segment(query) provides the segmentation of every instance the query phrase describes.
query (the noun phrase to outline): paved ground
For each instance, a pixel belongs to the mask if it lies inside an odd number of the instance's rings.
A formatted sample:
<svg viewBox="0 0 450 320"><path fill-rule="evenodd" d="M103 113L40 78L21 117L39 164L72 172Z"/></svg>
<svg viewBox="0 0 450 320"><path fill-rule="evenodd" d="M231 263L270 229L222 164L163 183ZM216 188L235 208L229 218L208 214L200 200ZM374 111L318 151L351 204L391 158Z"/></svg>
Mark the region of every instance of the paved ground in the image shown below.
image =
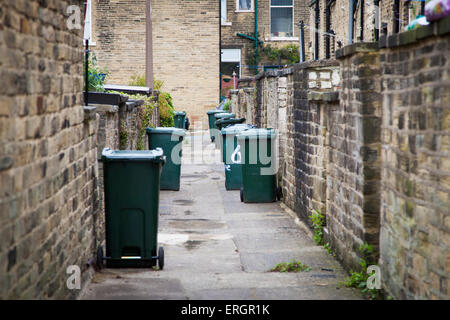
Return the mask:
<svg viewBox="0 0 450 320"><path fill-rule="evenodd" d="M105 269L95 274L94 279L82 295L81 299L283 299L362 299L354 289L338 288L338 283L347 277L339 263L322 248L314 244L310 237L277 203L263 204L245 204L240 202L239 191L225 191L223 165L218 162L219 154L209 142L209 136L197 134L194 138L188 138L183 144L183 160L180 192L162 191L160 198L160 212L159 241L165 250L165 266L163 271L144 269ZM298 259L312 268L310 272L290 273L278 273L269 271L275 264ZM198 159L203 156L203 161Z"/></svg>

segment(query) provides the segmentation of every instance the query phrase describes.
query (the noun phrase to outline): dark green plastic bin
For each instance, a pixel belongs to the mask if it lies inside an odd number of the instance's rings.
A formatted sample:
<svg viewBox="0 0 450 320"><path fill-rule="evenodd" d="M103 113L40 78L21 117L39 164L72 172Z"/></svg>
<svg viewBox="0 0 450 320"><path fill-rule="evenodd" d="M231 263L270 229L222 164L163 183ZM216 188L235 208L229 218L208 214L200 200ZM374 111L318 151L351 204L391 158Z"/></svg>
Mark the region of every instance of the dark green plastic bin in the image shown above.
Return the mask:
<svg viewBox="0 0 450 320"><path fill-rule="evenodd" d="M237 141L240 147L241 157L242 178L241 197L241 201L248 203L251 202L271 202L275 201L277 197L276 176L276 150L272 150L275 146L276 132L272 129L250 129L240 132L237 136ZM269 169L273 163L274 170ZM261 153L266 159L262 160ZM265 147L265 152L261 147Z"/></svg>
<svg viewBox="0 0 450 320"><path fill-rule="evenodd" d="M216 126L216 122L219 120L230 119L235 118L235 114L233 113L227 113L224 112L220 113L214 114L214 119L215 119L214 123L213 128L214 129L212 134L214 139L213 140L215 144L216 148L219 148L222 143L221 141L222 137L221 132L220 134L220 129Z"/></svg>
<svg viewBox="0 0 450 320"><path fill-rule="evenodd" d="M213 109L215 110L210 110L207 112L208 118L209 129L211 142L214 142L214 138L215 138L212 133L212 129L214 128L214 123L216 120L214 116L214 115L219 113L223 113L223 110Z"/></svg>
<svg viewBox="0 0 450 320"><path fill-rule="evenodd" d="M185 124L186 112L182 111L180 112L175 112L174 117L174 127L178 128L185 129Z"/></svg>
<svg viewBox="0 0 450 320"><path fill-rule="evenodd" d="M235 124L222 129L221 131L223 144L222 153L222 160L225 166L225 186L226 190L240 190L242 183L242 174L241 163L238 162L239 160L237 147L238 145L236 137L240 132L254 128L254 126L249 124Z"/></svg>
<svg viewBox="0 0 450 320"><path fill-rule="evenodd" d="M104 255L103 247L99 247L97 251L97 265L101 268L106 260L106 267L154 267L157 260L160 270L164 265L164 252L161 246L157 253L157 240L159 209L159 187L161 170L165 160L162 149L142 151L128 150L112 150L105 148L102 153L102 160L104 164L105 221L106 245L106 255Z"/></svg>
<svg viewBox="0 0 450 320"><path fill-rule="evenodd" d="M159 127L155 128L146 128L146 130L149 142L149 150L160 148L163 150L166 157L166 163L162 169L160 187L161 190L173 190L178 191L180 187L181 160L182 150L182 142L186 133L184 129L172 127Z"/></svg>

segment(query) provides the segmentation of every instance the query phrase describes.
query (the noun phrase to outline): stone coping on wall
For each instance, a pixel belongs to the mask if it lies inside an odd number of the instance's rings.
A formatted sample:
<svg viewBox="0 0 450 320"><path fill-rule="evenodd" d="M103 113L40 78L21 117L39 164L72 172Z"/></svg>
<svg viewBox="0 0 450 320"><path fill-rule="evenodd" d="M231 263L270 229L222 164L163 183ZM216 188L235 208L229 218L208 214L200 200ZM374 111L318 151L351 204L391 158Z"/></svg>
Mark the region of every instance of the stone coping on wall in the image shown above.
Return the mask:
<svg viewBox="0 0 450 320"><path fill-rule="evenodd" d="M84 106L84 120L94 120L96 117L96 113L97 107L95 106Z"/></svg>
<svg viewBox="0 0 450 320"><path fill-rule="evenodd" d="M360 52L372 52L382 48L392 48L412 44L429 37L436 36L442 36L450 33L450 17L446 17L446 18L433 22L426 26L421 26L418 28L391 35L381 35L379 41L375 42L362 42L349 45L337 50L335 54L337 59L343 58L350 55Z"/></svg>
<svg viewBox="0 0 450 320"><path fill-rule="evenodd" d="M104 104L93 104L93 106L95 106L97 112L102 113L115 113L119 111L119 107L118 105Z"/></svg>
<svg viewBox="0 0 450 320"><path fill-rule="evenodd" d="M331 102L338 101L339 99L339 93L338 91L326 92L310 91L307 95L307 99L310 101L318 101Z"/></svg>

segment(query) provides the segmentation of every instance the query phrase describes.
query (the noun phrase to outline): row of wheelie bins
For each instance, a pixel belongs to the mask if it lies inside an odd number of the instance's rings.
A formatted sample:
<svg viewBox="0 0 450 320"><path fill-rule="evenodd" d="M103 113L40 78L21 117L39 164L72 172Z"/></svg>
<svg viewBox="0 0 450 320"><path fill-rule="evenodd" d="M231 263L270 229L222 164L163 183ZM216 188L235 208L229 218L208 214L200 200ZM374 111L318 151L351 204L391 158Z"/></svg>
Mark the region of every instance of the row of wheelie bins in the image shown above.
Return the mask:
<svg viewBox="0 0 450 320"><path fill-rule="evenodd" d="M98 268L107 267L111 268L120 267L153 267L157 265L161 271L164 267L164 249L158 246L157 236L158 232L160 190L169 190L178 191L180 187L181 159L182 155L182 142L185 136L185 112L174 115L175 127L168 127L146 128L148 140L148 150L112 150L106 147L102 152L102 158L104 174L105 212L105 230L106 250L100 245L97 250L96 263Z"/></svg>
<svg viewBox="0 0 450 320"><path fill-rule="evenodd" d="M247 203L256 203L271 202L281 199L281 188L277 187L276 173L277 169L275 146L276 140L276 133L274 129L266 128L259 128L250 124L245 124L245 118L235 118L234 113L225 113L220 110L211 110L207 112L209 120L210 138L219 150L220 149L225 172L225 186L226 190L240 190L240 201Z"/></svg>

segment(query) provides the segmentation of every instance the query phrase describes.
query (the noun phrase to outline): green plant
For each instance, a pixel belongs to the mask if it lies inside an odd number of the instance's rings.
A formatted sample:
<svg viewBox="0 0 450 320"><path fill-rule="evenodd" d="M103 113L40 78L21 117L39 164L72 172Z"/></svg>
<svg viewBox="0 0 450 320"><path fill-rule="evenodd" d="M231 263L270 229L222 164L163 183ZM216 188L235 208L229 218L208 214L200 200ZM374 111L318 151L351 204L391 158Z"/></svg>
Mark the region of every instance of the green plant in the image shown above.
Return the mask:
<svg viewBox="0 0 450 320"><path fill-rule="evenodd" d="M141 108L139 108L137 128L138 128L137 139L137 143L136 150L142 150L146 149L145 142L146 127L155 127L152 123L153 110L156 104L153 96L149 96L140 94L126 94L122 92L114 91L107 91L109 92L128 96L129 99L138 100L142 100L144 103Z"/></svg>
<svg viewBox="0 0 450 320"><path fill-rule="evenodd" d="M160 117L160 126L165 127L170 127L174 126L174 117L175 113L172 96L167 92L162 91L163 85L164 85L163 81L154 79L153 84L153 89L159 91L158 101L158 105ZM145 86L146 81L144 76L135 75L131 77L129 85L136 86Z"/></svg>
<svg viewBox="0 0 450 320"><path fill-rule="evenodd" d="M223 107L223 111L227 111L228 112L230 110L232 102L231 104L231 100L227 100L224 105Z"/></svg>
<svg viewBox="0 0 450 320"><path fill-rule="evenodd" d="M359 289L368 299L374 300L378 300L383 298L383 292L379 289L369 289L367 286L367 281L371 274L368 274L367 271L368 266L372 265L376 265L373 258L373 247L365 242L364 244L360 245L359 250L362 257L360 260L361 271L359 272L351 270L350 275L342 284L347 287L351 287Z"/></svg>
<svg viewBox="0 0 450 320"><path fill-rule="evenodd" d="M333 252L333 251L329 243L324 244L323 246L327 251L328 253L334 257L337 255Z"/></svg>
<svg viewBox="0 0 450 320"><path fill-rule="evenodd" d="M314 231L314 235L313 238L317 245L323 245L323 227L325 223L325 220L323 215L317 210L316 210L308 217L311 219L312 225Z"/></svg>
<svg viewBox="0 0 450 320"><path fill-rule="evenodd" d="M308 272L312 269L310 267L304 264L299 261L292 260L290 263L285 262L277 264L274 268L271 269L271 272L301 272L306 271L304 272Z"/></svg>
<svg viewBox="0 0 450 320"><path fill-rule="evenodd" d="M100 92L104 92L104 85L106 78L109 74L109 71L105 68L101 69L98 65L96 56L95 54L91 54L89 59L88 62L88 90L91 91ZM85 66L83 70L87 70L85 68Z"/></svg>
<svg viewBox="0 0 450 320"><path fill-rule="evenodd" d="M273 63L278 62L278 58L279 56L282 63L283 61L287 64L294 64L299 62L299 50L298 45L293 44L289 44L281 48L276 48L269 45L264 46L262 50L264 57Z"/></svg>
<svg viewBox="0 0 450 320"><path fill-rule="evenodd" d="M130 86L140 86L145 87L146 85L146 81L145 76L141 75L134 75L130 77L132 78L131 79L129 83Z"/></svg>

